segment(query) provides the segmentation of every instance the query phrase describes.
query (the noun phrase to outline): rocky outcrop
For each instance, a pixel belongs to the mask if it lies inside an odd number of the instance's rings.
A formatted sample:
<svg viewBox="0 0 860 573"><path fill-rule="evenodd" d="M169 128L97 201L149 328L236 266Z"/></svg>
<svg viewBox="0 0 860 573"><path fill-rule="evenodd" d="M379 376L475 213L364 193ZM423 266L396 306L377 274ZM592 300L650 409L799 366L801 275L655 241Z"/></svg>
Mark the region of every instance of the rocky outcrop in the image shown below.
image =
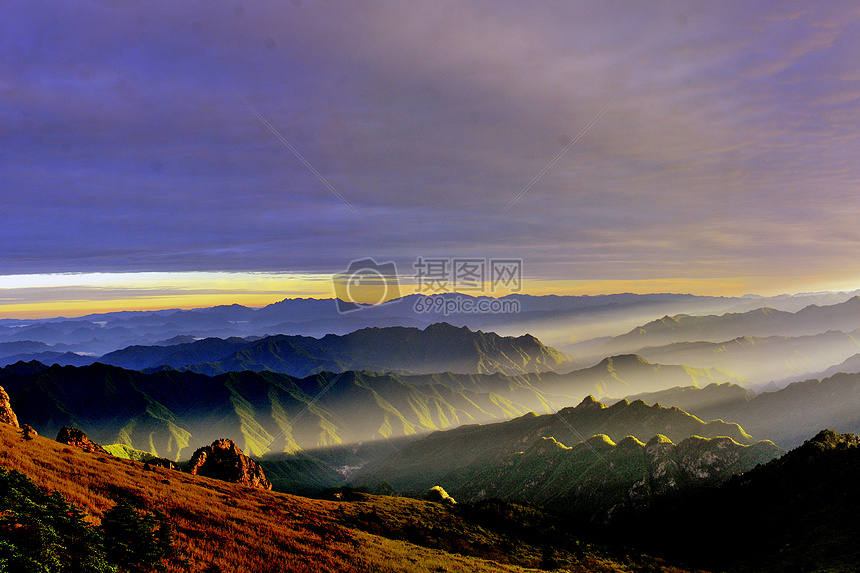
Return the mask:
<svg viewBox="0 0 860 573"><path fill-rule="evenodd" d="M57 436L56 441L91 453L101 453L108 454L108 452L98 444L87 437L83 431L77 428L63 426Z"/></svg>
<svg viewBox="0 0 860 573"><path fill-rule="evenodd" d="M0 386L0 423L5 423L17 428L19 424L16 416L10 405L10 398L4 389Z"/></svg>
<svg viewBox="0 0 860 573"><path fill-rule="evenodd" d="M189 463L188 470L192 475L199 475L229 482L242 484L252 487L270 490L273 486L266 478L261 466L245 455L231 439L220 439L207 446L198 449L193 455Z"/></svg>
<svg viewBox="0 0 860 573"><path fill-rule="evenodd" d="M424 494L423 498L424 500L453 506L457 502L440 486L435 486Z"/></svg>

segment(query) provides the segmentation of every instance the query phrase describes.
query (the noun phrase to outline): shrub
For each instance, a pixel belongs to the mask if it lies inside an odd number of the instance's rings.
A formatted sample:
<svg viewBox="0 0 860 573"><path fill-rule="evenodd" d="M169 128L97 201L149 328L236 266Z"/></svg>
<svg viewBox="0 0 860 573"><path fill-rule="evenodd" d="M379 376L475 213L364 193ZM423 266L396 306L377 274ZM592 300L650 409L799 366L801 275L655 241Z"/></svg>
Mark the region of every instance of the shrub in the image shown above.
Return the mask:
<svg viewBox="0 0 860 573"><path fill-rule="evenodd" d="M107 511L102 519L101 531L104 539L108 558L111 562L120 566L121 570L135 573L165 569L162 563L163 559L174 557L172 535L165 515L159 511L154 513L140 512L125 500L121 500L111 509Z"/></svg>

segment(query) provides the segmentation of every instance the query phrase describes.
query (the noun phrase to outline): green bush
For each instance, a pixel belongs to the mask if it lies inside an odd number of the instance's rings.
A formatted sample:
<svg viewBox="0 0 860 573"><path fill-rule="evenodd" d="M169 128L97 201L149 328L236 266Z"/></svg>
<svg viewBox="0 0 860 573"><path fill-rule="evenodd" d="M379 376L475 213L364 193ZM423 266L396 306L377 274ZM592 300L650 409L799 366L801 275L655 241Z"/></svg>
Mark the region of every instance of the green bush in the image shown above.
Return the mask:
<svg viewBox="0 0 860 573"><path fill-rule="evenodd" d="M107 556L110 562L119 565L121 570L137 573L164 569L162 560L173 556L173 542L169 524L162 512L158 511L154 514L139 511L126 501L122 500L105 514L102 520L101 530L107 551Z"/></svg>

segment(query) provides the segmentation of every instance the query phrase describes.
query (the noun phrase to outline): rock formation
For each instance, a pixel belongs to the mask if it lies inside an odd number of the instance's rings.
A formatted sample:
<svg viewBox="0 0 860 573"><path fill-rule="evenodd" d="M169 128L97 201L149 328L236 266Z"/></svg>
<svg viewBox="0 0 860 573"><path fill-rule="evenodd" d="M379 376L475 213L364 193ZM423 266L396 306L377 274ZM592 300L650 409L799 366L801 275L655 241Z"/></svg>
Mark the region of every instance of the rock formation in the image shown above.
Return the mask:
<svg viewBox="0 0 860 573"><path fill-rule="evenodd" d="M455 505L456 501L440 486L434 486L424 494L423 499L429 501L440 503L447 505Z"/></svg>
<svg viewBox="0 0 860 573"><path fill-rule="evenodd" d="M21 428L22 437L26 440L31 440L38 435L37 431L28 424L24 424Z"/></svg>
<svg viewBox="0 0 860 573"><path fill-rule="evenodd" d="M188 470L192 475L199 475L233 483L238 483L253 487L270 490L272 486L259 465L244 454L232 440L226 439L220 439L207 446L198 449L193 455L189 463Z"/></svg>
<svg viewBox="0 0 860 573"><path fill-rule="evenodd" d="M108 454L108 452L98 444L88 438L83 431L77 428L63 426L57 436L56 441L91 453L101 453Z"/></svg>
<svg viewBox="0 0 860 573"><path fill-rule="evenodd" d="M3 423L11 425L17 428L19 426L17 418L15 414L11 409L9 396L4 389L0 386L0 423Z"/></svg>

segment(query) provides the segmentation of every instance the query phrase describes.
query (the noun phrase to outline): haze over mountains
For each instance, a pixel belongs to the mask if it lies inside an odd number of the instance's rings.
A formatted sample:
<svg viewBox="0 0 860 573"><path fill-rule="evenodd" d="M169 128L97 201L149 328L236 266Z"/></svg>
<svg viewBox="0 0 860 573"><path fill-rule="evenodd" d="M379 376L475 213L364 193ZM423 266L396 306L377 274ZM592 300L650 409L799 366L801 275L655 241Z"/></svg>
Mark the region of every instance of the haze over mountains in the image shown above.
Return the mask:
<svg viewBox="0 0 860 573"><path fill-rule="evenodd" d="M161 344L166 341L185 342L207 337L228 338L282 334L321 337L327 334L345 334L365 327L408 326L423 328L430 324L442 321L476 330L492 331L502 335L532 334L547 344L568 351L569 347L595 338L618 335L663 315L683 313L704 314L768 307L792 312L811 304L834 304L843 302L856 293L824 293L773 297L706 297L678 294L622 294L591 296L548 296L510 295L502 299L519 303L519 312L499 314L416 312L415 303L425 295L409 295L387 304L344 315L338 314L335 302L330 299L288 299L257 309L233 305L190 310L130 311L90 315L71 319L0 319L0 357L15 356L23 360L38 352L73 352L99 356L128 346ZM479 299L468 295L447 293L435 295L444 299ZM6 346L8 342L40 344Z"/></svg>
<svg viewBox="0 0 860 573"><path fill-rule="evenodd" d="M623 335L614 338L604 346L608 352L614 353L635 350L648 346L659 346L680 342L694 342L698 341L721 342L740 337L795 336L818 334L831 330L850 332L860 327L860 296L855 296L844 302L828 306L811 305L793 313L765 307L743 313L727 313L720 315L695 316L685 315L667 316L638 327Z"/></svg>
<svg viewBox="0 0 860 573"><path fill-rule="evenodd" d="M197 447L227 435L252 456L287 454L297 457L283 462L308 464L328 475L342 467L359 467L424 434L467 424L478 424L558 411L592 395L601 399L640 395L647 402L674 405L706 421L719 419L738 424L755 439L770 439L782 447L793 447L823 428L860 432L852 407L856 383L851 377L793 386L778 393L757 395L744 388L773 378L830 366L858 352L855 338L829 327L848 327L860 318L860 299L855 297L830 307L811 306L794 313L764 309L718 316L664 318L611 340L606 348L654 339L713 336L747 328L760 333L787 329L793 333L826 329L822 333L794 336L742 337L726 343L680 342L642 348L643 353L608 356L588 368L529 334L511 338L439 322L425 327L363 328L344 335L330 334L320 338L292 335L203 338L180 336L157 344L130 346L98 357L73 356L78 367L59 368L20 362L2 369L2 380L39 431L51 434L64 425L77 425L102 443L117 444L176 460ZM210 325L212 317L264 322L280 315L278 308L221 307L199 312L135 314L113 317L154 328L166 318ZM0 344L0 353L36 357L47 346L38 342L12 341ZM621 307L677 304L672 296L641 297L633 296L608 299ZM285 301L301 319L321 313L321 301ZM561 312L571 301L561 297L542 297L542 312ZM602 308L606 299L575 299L581 308ZM636 437L644 443L662 431ZM570 438L549 435L569 447ZM94 395L105 408L90 406ZM783 413L782 408L797 413L797 419ZM667 434L676 443L686 438ZM616 442L626 436L609 434Z"/></svg>
<svg viewBox="0 0 860 573"><path fill-rule="evenodd" d="M272 372L236 371L214 376L170 369L146 373L99 364L83 367L47 367L36 362L13 364L0 370L1 384L15 394L17 406L40 432L50 434L65 425L77 425L101 443L118 443L177 460L187 448L199 447L223 435L231 435L244 451L257 455L272 452L287 452L415 435L467 423L479 423L516 417L531 411L552 412L589 394L650 390L668 383L683 385L712 382L739 381L719 372L654 364L634 356L610 358L596 366L563 374L549 372L515 376L500 374L457 374L409 375L349 371L339 374L324 372L302 378ZM480 357L485 365L503 356L497 349L493 355ZM519 358L529 364L520 347ZM529 346L544 352L546 346Z"/></svg>
<svg viewBox="0 0 860 573"><path fill-rule="evenodd" d="M860 352L860 329L849 332L829 330L825 333L794 337L775 336L761 337L746 336L723 342L678 342L656 347L647 346L638 350L639 354L653 361L671 364L683 364L706 368L721 368L729 371L748 381L759 385L773 381L780 382L795 380L826 369L822 375L826 377L837 372L860 370L860 363L856 367L849 364L842 365L844 361Z"/></svg>
<svg viewBox="0 0 860 573"><path fill-rule="evenodd" d="M673 295L613 295L594 297L512 296L521 306L520 312L498 315L417 313L411 305L422 295L410 295L392 303L340 316L332 300L290 299L257 310L237 305L195 310L103 314L71 320L0 321L0 365L33 360L79 366L99 361L137 370L165 366L215 373L247 368L276 370L300 376L323 369L340 370L347 366L336 354L319 354L320 345L310 350L316 369L289 366L300 361L291 352L305 353L311 341L301 341L300 336L350 333L371 326L399 325L422 329L443 319L452 325L516 336L533 335L543 343L564 351L574 363L554 368L559 371L596 363L608 356L633 352L658 363L722 369L756 387L773 381L783 384L824 371L860 352L853 332L860 329L860 305L853 292L738 299ZM253 343L272 346L298 344L298 348L262 349L286 352L280 364L247 356L229 357ZM756 310L723 314L657 316L666 311L721 312L751 306ZM404 371L402 363L386 364L370 362L349 367ZM263 343L259 340L278 333L296 338ZM822 304L835 302L832 306L808 306L810 302ZM768 309L766 305L782 307L789 310ZM425 373L441 367L428 366Z"/></svg>
<svg viewBox="0 0 860 573"><path fill-rule="evenodd" d="M651 404L658 403L665 406L675 406L704 419L722 419L736 421L754 436L770 439L785 449L796 447L809 437L825 429L834 429L840 432L860 433L860 373L840 373L821 380L813 379L793 383L778 391L766 392L757 395L735 384L710 385L704 388L688 387L677 387L654 393L644 393L629 397Z"/></svg>
<svg viewBox="0 0 860 573"><path fill-rule="evenodd" d="M422 491L434 484L442 485L447 491L458 492L478 473L495 464L505 465L509 456L525 450L547 438L574 445L597 435L605 435L598 441L619 442L628 436L646 440L661 434L676 442L695 435L706 437L727 436L742 444L752 444L756 441L738 425L719 421L705 422L676 408L649 406L641 401L630 403L623 401L608 407L588 396L578 406L565 408L554 414L536 415L532 413L511 421L477 426L471 425L432 434L408 446L393 456L362 469L356 476L356 481L370 485L383 480L389 482L396 490ZM602 464L602 456L586 445L585 450L591 450L590 464ZM498 471L490 471L487 476L500 475ZM508 493L519 491L514 487ZM490 497L501 495L497 492Z"/></svg>

